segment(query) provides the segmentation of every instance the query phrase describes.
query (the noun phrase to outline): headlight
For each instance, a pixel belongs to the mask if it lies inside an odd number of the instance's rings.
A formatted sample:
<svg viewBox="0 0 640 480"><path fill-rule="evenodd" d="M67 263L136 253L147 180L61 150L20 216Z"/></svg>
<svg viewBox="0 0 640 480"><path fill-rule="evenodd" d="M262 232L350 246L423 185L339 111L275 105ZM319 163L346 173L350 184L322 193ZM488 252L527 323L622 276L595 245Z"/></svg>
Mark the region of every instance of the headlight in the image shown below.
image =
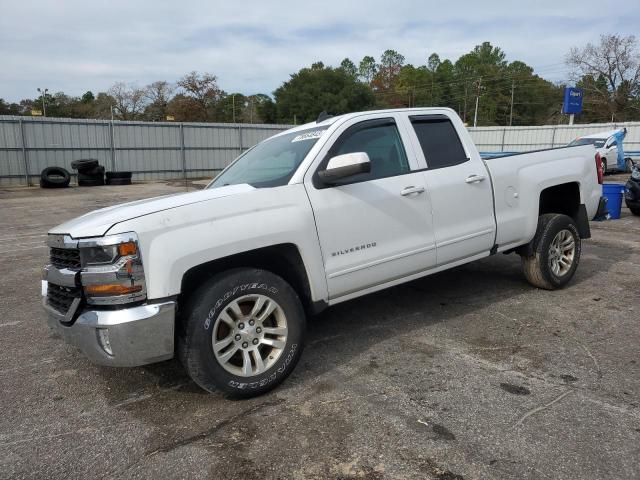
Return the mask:
<svg viewBox="0 0 640 480"><path fill-rule="evenodd" d="M80 254L82 267L81 280L85 297L88 303L98 305L108 305L128 303L146 299L146 285L140 250L137 237L134 232L108 236L98 239L88 239L79 241Z"/></svg>
<svg viewBox="0 0 640 480"><path fill-rule="evenodd" d="M80 258L82 267L97 265L111 264L117 258L118 250L117 245L103 245L105 246L82 247L80 249Z"/></svg>

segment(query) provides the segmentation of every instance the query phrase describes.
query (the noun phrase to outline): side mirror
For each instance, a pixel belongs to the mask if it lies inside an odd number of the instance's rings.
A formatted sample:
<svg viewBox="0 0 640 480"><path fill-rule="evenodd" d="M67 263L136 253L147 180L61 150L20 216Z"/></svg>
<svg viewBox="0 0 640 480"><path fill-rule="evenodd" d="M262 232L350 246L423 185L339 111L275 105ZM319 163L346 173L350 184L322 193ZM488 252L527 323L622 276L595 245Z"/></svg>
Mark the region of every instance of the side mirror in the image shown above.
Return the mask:
<svg viewBox="0 0 640 480"><path fill-rule="evenodd" d="M318 176L325 184L332 184L342 179L361 173L369 173L371 170L371 164L367 153L363 152L355 152L339 155L331 158L327 164L326 169L318 172Z"/></svg>

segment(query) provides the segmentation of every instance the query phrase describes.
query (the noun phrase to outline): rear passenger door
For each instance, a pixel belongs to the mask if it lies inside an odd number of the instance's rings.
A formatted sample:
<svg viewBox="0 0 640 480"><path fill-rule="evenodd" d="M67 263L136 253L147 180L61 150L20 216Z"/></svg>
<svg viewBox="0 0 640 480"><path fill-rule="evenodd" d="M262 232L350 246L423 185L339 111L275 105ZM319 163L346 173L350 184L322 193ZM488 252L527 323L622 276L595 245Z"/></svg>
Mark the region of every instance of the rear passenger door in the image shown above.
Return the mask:
<svg viewBox="0 0 640 480"><path fill-rule="evenodd" d="M424 172L427 188L431 199L437 252L437 264L442 265L490 251L495 239L495 224L493 206L493 195L490 178L485 166L474 148L465 148L450 117L442 114L408 116L418 153L424 156L427 167ZM463 123L456 119L462 129Z"/></svg>

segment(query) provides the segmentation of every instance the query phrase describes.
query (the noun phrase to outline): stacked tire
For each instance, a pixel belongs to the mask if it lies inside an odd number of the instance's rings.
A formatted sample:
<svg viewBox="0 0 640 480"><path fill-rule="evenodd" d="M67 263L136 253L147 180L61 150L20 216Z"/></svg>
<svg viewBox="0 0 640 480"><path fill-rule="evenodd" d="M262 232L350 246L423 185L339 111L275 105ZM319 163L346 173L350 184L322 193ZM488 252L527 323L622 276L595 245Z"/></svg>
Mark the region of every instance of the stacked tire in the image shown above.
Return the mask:
<svg viewBox="0 0 640 480"><path fill-rule="evenodd" d="M123 172L106 172L106 185L131 185L132 172L121 171Z"/></svg>
<svg viewBox="0 0 640 480"><path fill-rule="evenodd" d="M71 163L72 168L78 171L78 186L97 186L104 185L105 168L99 165L98 160L92 159L79 159L81 160L76 160Z"/></svg>

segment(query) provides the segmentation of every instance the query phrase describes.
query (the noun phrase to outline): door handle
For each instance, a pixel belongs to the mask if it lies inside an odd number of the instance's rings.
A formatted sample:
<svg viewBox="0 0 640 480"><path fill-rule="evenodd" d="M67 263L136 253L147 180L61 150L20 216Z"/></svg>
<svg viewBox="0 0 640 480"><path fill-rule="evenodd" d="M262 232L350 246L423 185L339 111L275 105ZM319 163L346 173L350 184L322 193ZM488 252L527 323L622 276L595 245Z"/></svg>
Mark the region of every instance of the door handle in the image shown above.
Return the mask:
<svg viewBox="0 0 640 480"><path fill-rule="evenodd" d="M413 194L419 194L424 192L425 188L422 186L408 186L401 190L400 195L405 196Z"/></svg>
<svg viewBox="0 0 640 480"><path fill-rule="evenodd" d="M486 177L483 175L476 175L475 174L468 176L465 180L465 182L468 184L481 182L481 181L485 180Z"/></svg>

